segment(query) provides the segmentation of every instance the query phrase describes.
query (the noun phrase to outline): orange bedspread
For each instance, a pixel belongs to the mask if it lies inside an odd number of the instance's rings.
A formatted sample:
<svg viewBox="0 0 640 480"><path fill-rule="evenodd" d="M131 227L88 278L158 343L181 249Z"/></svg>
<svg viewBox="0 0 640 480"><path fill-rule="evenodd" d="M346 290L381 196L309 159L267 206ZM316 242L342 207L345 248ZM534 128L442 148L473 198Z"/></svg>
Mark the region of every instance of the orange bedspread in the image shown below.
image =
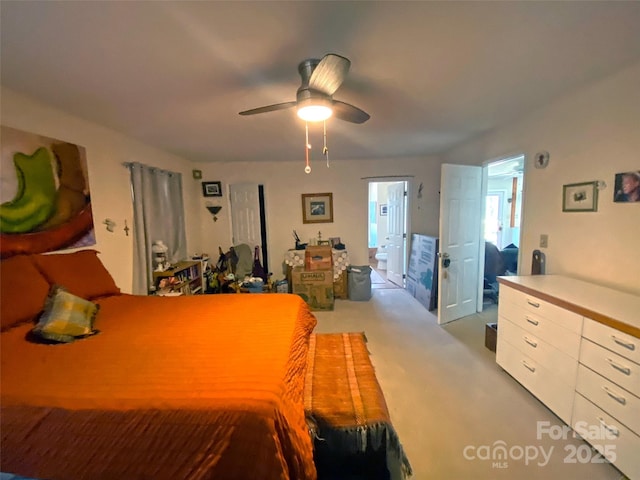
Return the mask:
<svg viewBox="0 0 640 480"><path fill-rule="evenodd" d="M29 343L24 338L32 325L20 326L1 334L2 362L1 471L48 479L315 479L311 442L304 419L303 391L308 339L317 321L299 296L284 294L245 294L178 297L141 297L125 295L103 299L95 327L102 333L73 343L52 346Z"/></svg>

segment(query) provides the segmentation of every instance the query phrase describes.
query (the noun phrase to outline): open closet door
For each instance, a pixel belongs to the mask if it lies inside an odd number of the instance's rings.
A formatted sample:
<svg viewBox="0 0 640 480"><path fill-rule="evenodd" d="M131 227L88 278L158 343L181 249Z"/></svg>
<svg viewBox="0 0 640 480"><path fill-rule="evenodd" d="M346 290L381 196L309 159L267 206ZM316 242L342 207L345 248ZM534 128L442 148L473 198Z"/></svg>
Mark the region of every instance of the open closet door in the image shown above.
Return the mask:
<svg viewBox="0 0 640 480"><path fill-rule="evenodd" d="M233 245L246 244L250 246L252 250L255 246L259 246L262 254L262 262L266 271L268 268L266 250L266 228L264 214L264 202L262 186L257 184L242 183L229 185L229 190L231 209L232 233L232 239Z"/></svg>

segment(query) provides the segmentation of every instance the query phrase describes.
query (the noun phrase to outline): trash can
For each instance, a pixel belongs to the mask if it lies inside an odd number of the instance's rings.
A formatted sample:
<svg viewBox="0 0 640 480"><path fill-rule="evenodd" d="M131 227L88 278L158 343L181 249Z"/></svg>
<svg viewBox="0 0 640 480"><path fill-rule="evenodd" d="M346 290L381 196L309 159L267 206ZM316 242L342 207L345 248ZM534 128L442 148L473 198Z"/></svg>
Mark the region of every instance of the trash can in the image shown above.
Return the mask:
<svg viewBox="0 0 640 480"><path fill-rule="evenodd" d="M348 299L354 301L368 301L371 297L371 267L367 265L365 266L350 266L347 267L348 279Z"/></svg>

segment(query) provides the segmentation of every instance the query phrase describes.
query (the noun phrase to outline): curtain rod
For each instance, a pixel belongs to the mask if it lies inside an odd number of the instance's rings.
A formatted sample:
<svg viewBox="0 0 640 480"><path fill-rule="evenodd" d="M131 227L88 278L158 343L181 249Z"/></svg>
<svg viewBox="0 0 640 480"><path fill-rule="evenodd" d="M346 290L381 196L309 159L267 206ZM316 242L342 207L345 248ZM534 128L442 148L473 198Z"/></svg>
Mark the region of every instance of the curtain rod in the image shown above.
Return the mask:
<svg viewBox="0 0 640 480"><path fill-rule="evenodd" d="M156 171L168 174L169 175L181 175L181 173L179 172L175 172L157 167L151 166L137 162L122 162L122 166L123 166L128 169L130 169L133 167L137 166L142 168L146 168L152 171Z"/></svg>

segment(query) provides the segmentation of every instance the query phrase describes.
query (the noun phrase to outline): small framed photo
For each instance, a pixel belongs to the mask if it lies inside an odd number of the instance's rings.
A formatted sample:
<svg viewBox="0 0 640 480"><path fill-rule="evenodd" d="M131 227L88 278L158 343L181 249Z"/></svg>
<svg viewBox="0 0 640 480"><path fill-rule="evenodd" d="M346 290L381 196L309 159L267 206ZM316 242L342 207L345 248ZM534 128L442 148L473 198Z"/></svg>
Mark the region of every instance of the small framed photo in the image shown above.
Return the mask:
<svg viewBox="0 0 640 480"><path fill-rule="evenodd" d="M614 202L619 203L640 202L640 170L620 173L615 175L614 194Z"/></svg>
<svg viewBox="0 0 640 480"><path fill-rule="evenodd" d="M563 212L593 212L597 211L597 199L598 195L597 182L588 182L563 185Z"/></svg>
<svg viewBox="0 0 640 480"><path fill-rule="evenodd" d="M206 197L218 197L222 196L222 190L220 181L216 181L212 182L202 182L203 196Z"/></svg>
<svg viewBox="0 0 640 480"><path fill-rule="evenodd" d="M388 205L386 204L381 204L380 207L380 216L387 216L388 214Z"/></svg>
<svg viewBox="0 0 640 480"><path fill-rule="evenodd" d="M317 223L333 223L333 216L332 193L314 193L312 194L302 194L302 210L303 222L304 224Z"/></svg>
<svg viewBox="0 0 640 480"><path fill-rule="evenodd" d="M332 247L334 247L339 244L341 243L341 241L340 237L330 237L329 240Z"/></svg>

